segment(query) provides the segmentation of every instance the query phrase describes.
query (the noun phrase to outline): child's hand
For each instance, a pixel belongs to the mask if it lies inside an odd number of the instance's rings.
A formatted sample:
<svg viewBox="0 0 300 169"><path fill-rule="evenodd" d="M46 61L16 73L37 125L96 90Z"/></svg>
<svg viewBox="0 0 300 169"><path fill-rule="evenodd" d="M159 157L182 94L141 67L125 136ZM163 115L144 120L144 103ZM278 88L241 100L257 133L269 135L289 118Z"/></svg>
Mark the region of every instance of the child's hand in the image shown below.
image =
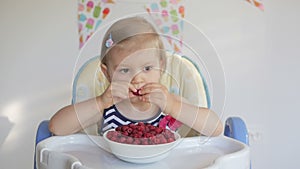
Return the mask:
<svg viewBox="0 0 300 169"><path fill-rule="evenodd" d="M171 93L169 93L168 89L163 85L159 83L149 83L145 85L140 89L139 94L142 96L138 97L143 101L153 103L160 107L160 109L166 113L171 113L172 109L172 105L174 104L176 100Z"/></svg>
<svg viewBox="0 0 300 169"><path fill-rule="evenodd" d="M120 102L122 100L129 98L129 92L134 91L132 92L136 92L137 90L133 85L127 82L123 81L115 81L114 83L113 81L101 96L102 106L103 104L104 108L108 108L109 107L116 103Z"/></svg>

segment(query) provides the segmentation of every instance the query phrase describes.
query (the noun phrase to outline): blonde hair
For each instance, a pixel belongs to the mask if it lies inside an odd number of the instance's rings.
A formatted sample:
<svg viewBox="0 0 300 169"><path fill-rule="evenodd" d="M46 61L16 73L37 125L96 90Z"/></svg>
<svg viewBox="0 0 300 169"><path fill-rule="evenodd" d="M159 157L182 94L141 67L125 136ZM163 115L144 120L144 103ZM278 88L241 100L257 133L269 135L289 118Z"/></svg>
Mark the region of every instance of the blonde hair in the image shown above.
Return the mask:
<svg viewBox="0 0 300 169"><path fill-rule="evenodd" d="M132 17L130 18L126 18L118 21L113 24L107 31L102 42L101 51L101 61L103 64L107 64L111 49L112 50L128 50L148 49L146 48L153 49L158 49L159 54L162 60L165 61L165 52L163 43L159 35L155 29L152 24L145 19L140 17ZM113 44L106 44L109 39Z"/></svg>

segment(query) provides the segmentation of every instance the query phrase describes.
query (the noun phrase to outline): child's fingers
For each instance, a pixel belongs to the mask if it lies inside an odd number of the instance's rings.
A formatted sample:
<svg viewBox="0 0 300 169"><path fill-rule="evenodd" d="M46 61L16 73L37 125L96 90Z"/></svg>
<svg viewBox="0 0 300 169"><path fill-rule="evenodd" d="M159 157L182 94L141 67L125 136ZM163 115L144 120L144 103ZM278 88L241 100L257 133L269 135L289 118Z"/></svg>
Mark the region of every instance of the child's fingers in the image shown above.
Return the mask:
<svg viewBox="0 0 300 169"><path fill-rule="evenodd" d="M142 95L148 94L154 92L158 92L167 94L166 93L168 92L165 86L162 85L158 83L151 83L147 84L141 88L140 93Z"/></svg>
<svg viewBox="0 0 300 169"><path fill-rule="evenodd" d="M128 98L128 85L129 85L128 83L120 82L114 82L112 83L111 84L111 91L112 97L115 97L123 99Z"/></svg>
<svg viewBox="0 0 300 169"><path fill-rule="evenodd" d="M118 88L117 88L113 91L112 92L113 97L118 97L122 99L124 99L128 98L128 88L126 87L120 87Z"/></svg>
<svg viewBox="0 0 300 169"><path fill-rule="evenodd" d="M137 92L137 90L133 84L129 83L129 91L136 92Z"/></svg>
<svg viewBox="0 0 300 169"><path fill-rule="evenodd" d="M168 97L160 92L150 92L152 93L145 94L141 96L139 96L143 99L145 100L143 101L158 103L166 101L167 98Z"/></svg>
<svg viewBox="0 0 300 169"><path fill-rule="evenodd" d="M152 103L158 106L163 110L165 109L167 102L167 96L163 94L160 92L152 92L148 94L146 94L144 95L139 97L142 101Z"/></svg>

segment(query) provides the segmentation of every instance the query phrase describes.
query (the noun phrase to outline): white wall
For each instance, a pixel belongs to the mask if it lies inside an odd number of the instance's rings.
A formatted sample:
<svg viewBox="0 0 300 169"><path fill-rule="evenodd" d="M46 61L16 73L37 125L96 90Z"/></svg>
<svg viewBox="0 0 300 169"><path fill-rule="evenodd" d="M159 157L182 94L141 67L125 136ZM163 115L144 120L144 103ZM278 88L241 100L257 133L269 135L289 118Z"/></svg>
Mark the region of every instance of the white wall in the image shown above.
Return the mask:
<svg viewBox="0 0 300 169"><path fill-rule="evenodd" d="M299 8L300 2L295 0L279 1L263 0L266 9L263 13L242 0L211 1L197 0L188 0L186 4L186 19L204 32L214 45L217 51L225 73L226 85L226 100L222 120L229 116L240 116L245 120L252 135L257 137L251 137L251 148L252 168L262 169L267 168L297 168L300 147L298 143L300 136L297 131L298 118L299 88L300 84L299 73L299 51L300 37ZM1 133L0 142L0 165L6 168L31 168L33 159L33 146L36 126L41 120L49 118L55 111L70 102L71 91L71 83L73 76L73 70L78 52L77 22L76 9L77 1L39 1L30 0L26 1L0 1L0 36L1 40L0 53L1 94L0 101L0 129ZM18 158L19 163L11 161Z"/></svg>
<svg viewBox="0 0 300 169"><path fill-rule="evenodd" d="M29 1L0 1L0 58L1 56L0 67L1 82L0 113L0 168L12 168L10 169L24 168L28 169L33 168L33 158L35 134L38 123L43 119L47 119L56 111L61 107L70 103L72 74L72 70L78 51L76 12L77 8L77 4L73 1L63 1L57 0L51 1L47 1L27 0Z"/></svg>
<svg viewBox="0 0 300 169"><path fill-rule="evenodd" d="M198 17L187 15L188 19L201 28L210 38L218 51L224 68L226 80L226 89L225 116L238 116L243 117L247 124L251 134L254 134L255 140L251 137L251 151L253 168L299 168L297 158L299 155L300 145L297 143L300 136L296 130L299 116L298 105L300 100L297 95L300 93L298 87L300 82L299 75L300 70L299 65L299 49L296 47L300 40L299 27L300 29L299 14L299 7L300 3L297 1L264 1L266 10L262 12L254 8L250 8L246 2L233 0L227 0L226 2L206 1L199 2L195 5L188 6Z"/></svg>

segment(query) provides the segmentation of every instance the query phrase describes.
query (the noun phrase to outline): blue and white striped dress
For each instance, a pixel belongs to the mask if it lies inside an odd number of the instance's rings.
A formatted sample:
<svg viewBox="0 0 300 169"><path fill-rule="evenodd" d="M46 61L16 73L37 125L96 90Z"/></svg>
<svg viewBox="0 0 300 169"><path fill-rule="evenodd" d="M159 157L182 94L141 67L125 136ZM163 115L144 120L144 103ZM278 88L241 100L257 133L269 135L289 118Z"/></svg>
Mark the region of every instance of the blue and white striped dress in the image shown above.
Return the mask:
<svg viewBox="0 0 300 169"><path fill-rule="evenodd" d="M100 128L99 129L99 134L102 135L103 135L104 132L110 129L115 128L122 125L126 125L132 123L142 122L147 123L151 123L151 125L158 126L159 121L164 117L165 117L165 114L162 112L158 112L157 115L149 119L143 120L132 120L127 118L120 113L117 109L115 105L112 106L106 109L104 109L103 114L102 123Z"/></svg>

